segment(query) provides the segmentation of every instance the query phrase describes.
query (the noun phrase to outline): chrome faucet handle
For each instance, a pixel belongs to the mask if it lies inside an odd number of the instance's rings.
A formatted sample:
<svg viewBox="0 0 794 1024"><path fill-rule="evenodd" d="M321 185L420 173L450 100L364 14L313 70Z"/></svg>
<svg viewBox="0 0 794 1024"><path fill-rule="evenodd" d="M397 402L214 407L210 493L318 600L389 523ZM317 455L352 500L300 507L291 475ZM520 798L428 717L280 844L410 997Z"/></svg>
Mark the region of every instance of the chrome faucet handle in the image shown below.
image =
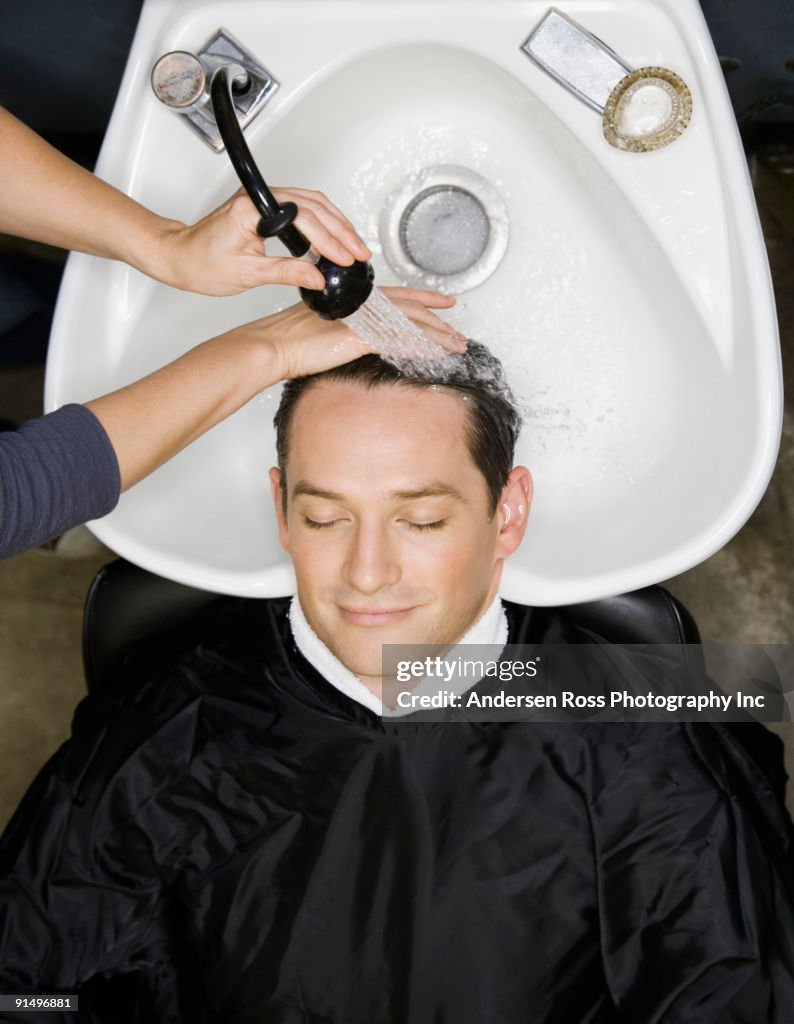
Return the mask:
<svg viewBox="0 0 794 1024"><path fill-rule="evenodd" d="M243 128L254 118L277 88L279 83L262 64L224 29L219 29L196 54L183 50L175 50L162 55L153 66L151 74L152 89L158 100L182 117L189 127L217 152L223 151L224 145L214 115L210 97L210 84L215 73L222 67L229 68L233 78L233 103L236 117Z"/></svg>
<svg viewBox="0 0 794 1024"><path fill-rule="evenodd" d="M602 114L613 88L633 69L607 45L572 19L555 8L551 8L521 47L525 54L572 93L598 113Z"/></svg>
<svg viewBox="0 0 794 1024"><path fill-rule="evenodd" d="M197 56L187 51L176 50L165 54L156 61L151 71L151 85L156 96L161 102L180 113L189 113L207 104L209 97L206 69Z"/></svg>

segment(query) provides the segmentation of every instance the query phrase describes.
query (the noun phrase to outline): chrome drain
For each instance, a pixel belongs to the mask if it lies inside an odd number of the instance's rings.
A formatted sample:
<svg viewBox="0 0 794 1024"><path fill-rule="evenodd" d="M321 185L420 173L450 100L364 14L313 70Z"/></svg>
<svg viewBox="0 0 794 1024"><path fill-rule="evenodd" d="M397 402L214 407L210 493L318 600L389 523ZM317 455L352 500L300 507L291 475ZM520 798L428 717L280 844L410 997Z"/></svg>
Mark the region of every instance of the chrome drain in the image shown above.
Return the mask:
<svg viewBox="0 0 794 1024"><path fill-rule="evenodd" d="M443 185L426 189L413 199L402 215L400 223L400 241L406 253L424 271L444 275L459 274L473 265L483 256L490 232L488 217L481 203L470 193L455 186Z"/></svg>
<svg viewBox="0 0 794 1024"><path fill-rule="evenodd" d="M463 292L481 283L493 273L506 251L509 232L506 206L495 188L478 174L465 168L449 165L440 165L411 176L390 196L381 218L380 231L384 256L397 275L408 283L450 292Z"/></svg>

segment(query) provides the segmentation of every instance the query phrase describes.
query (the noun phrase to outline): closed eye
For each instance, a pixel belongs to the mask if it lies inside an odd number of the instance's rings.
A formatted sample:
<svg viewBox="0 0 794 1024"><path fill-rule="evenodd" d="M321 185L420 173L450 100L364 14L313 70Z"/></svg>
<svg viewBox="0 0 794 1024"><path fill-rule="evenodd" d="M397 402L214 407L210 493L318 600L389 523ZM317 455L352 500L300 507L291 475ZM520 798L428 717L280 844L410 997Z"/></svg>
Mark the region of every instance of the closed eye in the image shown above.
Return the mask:
<svg viewBox="0 0 794 1024"><path fill-rule="evenodd" d="M318 530L332 528L339 520L319 521L310 519L307 515L302 516L304 524L309 528Z"/></svg>
<svg viewBox="0 0 794 1024"><path fill-rule="evenodd" d="M417 532L427 532L440 530L447 525L447 519L439 519L439 520L427 522L416 522L408 520L405 521L410 529ZM319 520L314 520L303 514L302 519L305 526L313 530L317 530L330 529L343 520L335 519L325 521Z"/></svg>
<svg viewBox="0 0 794 1024"><path fill-rule="evenodd" d="M435 521L419 523L409 521L409 527L414 530L421 532L428 531L440 530L446 525L447 521L446 519L440 519Z"/></svg>

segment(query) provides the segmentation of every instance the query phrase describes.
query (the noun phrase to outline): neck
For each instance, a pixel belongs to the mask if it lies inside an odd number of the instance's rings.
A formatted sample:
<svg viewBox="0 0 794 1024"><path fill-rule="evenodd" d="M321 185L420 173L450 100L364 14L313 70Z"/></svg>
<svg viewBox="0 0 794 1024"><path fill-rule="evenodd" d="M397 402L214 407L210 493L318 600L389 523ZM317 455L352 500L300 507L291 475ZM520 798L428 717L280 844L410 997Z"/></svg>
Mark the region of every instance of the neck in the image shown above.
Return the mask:
<svg viewBox="0 0 794 1024"><path fill-rule="evenodd" d="M383 677L359 677L347 668L315 633L305 616L296 595L290 605L290 623L296 644L301 653L327 681L349 697L380 715L392 714L382 701ZM452 647L451 655L458 644L491 644L503 647L507 642L507 621L500 600L495 598L480 617ZM479 680L471 679L466 681L463 692ZM393 712L404 715L407 711Z"/></svg>

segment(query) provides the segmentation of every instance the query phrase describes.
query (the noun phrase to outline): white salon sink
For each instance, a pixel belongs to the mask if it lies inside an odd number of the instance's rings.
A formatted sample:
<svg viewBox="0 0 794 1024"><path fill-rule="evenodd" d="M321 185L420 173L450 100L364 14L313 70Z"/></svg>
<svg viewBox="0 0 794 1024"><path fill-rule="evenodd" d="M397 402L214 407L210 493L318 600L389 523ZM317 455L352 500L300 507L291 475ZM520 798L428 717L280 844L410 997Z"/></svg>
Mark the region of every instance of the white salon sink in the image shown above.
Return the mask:
<svg viewBox="0 0 794 1024"><path fill-rule="evenodd" d="M536 497L527 539L504 573L503 596L540 605L588 600L669 578L710 556L740 528L764 493L777 454L782 406L778 340L769 273L746 167L714 51L696 0L580 2L569 12L633 66L664 65L684 77L693 94L693 120L681 139L657 152L631 155L608 146L598 116L527 60L519 46L548 8L525 0L493 3L281 0L221 4L147 1L97 172L151 208L189 222L201 217L238 187L227 158L210 150L152 96L148 80L153 60L169 49L196 50L221 24L245 44L276 76L281 86L245 134L269 183L321 188L352 218L373 250L378 284L397 282L382 256L377 227L385 204L406 179L428 167L452 165L476 172L496 189L509 212L509 248L490 279L461 295L452 318L461 331L488 343L502 359L527 415L518 455L535 477ZM272 388L130 492L113 513L91 527L116 552L162 575L212 590L259 597L289 592L292 574L278 545L266 479L274 458L272 424L279 391ZM233 298L206 298L165 288L120 265L74 254L69 260L54 325L47 375L46 408L96 397L151 371L205 338L295 301L295 291L271 287Z"/></svg>

